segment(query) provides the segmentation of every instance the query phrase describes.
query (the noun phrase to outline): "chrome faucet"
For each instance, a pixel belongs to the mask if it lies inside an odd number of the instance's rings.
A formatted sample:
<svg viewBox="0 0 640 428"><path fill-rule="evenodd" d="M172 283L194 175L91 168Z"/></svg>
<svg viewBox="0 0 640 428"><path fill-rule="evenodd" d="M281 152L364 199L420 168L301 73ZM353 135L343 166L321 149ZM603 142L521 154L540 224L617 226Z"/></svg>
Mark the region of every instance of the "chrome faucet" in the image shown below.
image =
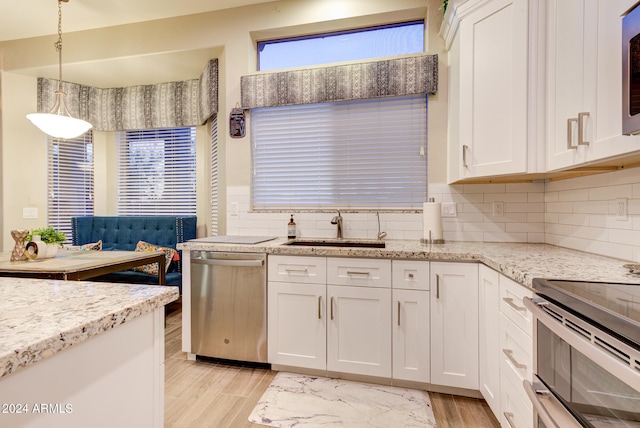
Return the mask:
<svg viewBox="0 0 640 428"><path fill-rule="evenodd" d="M343 225L342 221L343 219L340 213L340 210L337 210L337 215L332 218L331 223L332 224L337 225L337 238L342 240L343 236Z"/></svg>

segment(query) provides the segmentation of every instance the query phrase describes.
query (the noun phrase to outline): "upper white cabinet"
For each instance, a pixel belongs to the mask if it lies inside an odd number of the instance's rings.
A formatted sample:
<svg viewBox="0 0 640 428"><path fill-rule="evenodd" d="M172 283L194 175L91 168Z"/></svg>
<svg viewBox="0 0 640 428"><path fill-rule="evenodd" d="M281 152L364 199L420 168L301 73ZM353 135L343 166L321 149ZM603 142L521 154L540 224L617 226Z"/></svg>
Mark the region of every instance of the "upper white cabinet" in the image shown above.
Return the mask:
<svg viewBox="0 0 640 428"><path fill-rule="evenodd" d="M637 0L547 0L547 100L546 104L547 120L547 171L559 170L627 154L640 150L640 136L622 136L622 15L635 4Z"/></svg>
<svg viewBox="0 0 640 428"><path fill-rule="evenodd" d="M446 386L478 390L478 263L431 262L430 286L431 314L431 383Z"/></svg>
<svg viewBox="0 0 640 428"><path fill-rule="evenodd" d="M530 6L527 0L471 0L455 8L459 23L458 29L449 29L455 35L448 40L450 69L449 78L449 182L472 178L537 172L535 136L530 131L530 126L535 126L534 120L529 119L535 113L537 61L531 59L537 52L534 48L537 41L537 21L530 22Z"/></svg>

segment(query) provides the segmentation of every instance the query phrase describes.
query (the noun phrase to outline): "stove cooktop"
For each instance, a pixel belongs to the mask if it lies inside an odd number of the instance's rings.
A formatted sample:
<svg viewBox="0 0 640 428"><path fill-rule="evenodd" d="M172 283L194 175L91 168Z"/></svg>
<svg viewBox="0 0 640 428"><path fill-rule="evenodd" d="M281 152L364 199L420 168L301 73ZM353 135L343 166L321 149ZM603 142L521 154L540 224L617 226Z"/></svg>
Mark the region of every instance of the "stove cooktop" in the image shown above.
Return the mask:
<svg viewBox="0 0 640 428"><path fill-rule="evenodd" d="M533 287L537 294L562 306L589 322L595 323L636 346L640 346L640 284L631 284L579 281L558 280L535 278L533 282Z"/></svg>

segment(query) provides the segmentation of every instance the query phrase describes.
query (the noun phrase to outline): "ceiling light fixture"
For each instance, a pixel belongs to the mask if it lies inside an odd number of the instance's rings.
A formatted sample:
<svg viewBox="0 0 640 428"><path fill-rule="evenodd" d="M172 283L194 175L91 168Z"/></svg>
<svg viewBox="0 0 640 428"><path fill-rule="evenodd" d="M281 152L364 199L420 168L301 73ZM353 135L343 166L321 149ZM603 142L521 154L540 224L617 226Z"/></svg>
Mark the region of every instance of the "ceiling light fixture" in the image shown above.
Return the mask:
<svg viewBox="0 0 640 428"><path fill-rule="evenodd" d="M27 117L31 122L41 130L52 137L64 139L74 138L86 132L93 127L91 124L81 119L73 118L68 109L65 102L66 93L62 90L62 2L66 3L70 0L58 0L58 40L54 45L58 53L59 73L58 89L55 93L55 104L49 113L38 113L28 114Z"/></svg>

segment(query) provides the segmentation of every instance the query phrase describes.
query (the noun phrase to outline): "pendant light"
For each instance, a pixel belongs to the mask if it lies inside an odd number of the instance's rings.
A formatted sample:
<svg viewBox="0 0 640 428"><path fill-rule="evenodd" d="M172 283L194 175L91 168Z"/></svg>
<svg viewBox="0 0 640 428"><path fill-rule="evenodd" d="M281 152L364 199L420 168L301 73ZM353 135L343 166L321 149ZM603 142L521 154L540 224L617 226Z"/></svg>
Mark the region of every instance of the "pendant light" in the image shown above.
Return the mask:
<svg viewBox="0 0 640 428"><path fill-rule="evenodd" d="M59 71L58 89L55 93L55 104L49 113L38 113L28 114L27 117L34 125L47 134L53 137L63 139L74 138L81 135L93 127L91 124L81 119L73 118L70 113L65 103L66 94L62 88L62 2L67 2L70 0L58 0L58 40L54 44L58 53Z"/></svg>

